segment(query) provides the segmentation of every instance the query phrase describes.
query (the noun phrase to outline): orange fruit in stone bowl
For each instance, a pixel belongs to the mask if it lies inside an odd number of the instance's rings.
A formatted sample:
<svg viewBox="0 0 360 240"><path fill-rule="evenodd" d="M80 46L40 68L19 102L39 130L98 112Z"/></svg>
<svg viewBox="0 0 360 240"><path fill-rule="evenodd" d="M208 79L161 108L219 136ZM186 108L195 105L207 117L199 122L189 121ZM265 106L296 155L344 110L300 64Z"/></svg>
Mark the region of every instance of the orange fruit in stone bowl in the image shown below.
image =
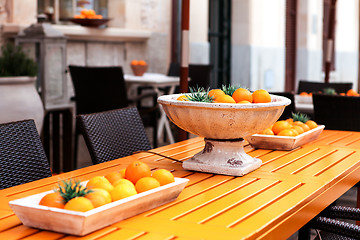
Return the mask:
<svg viewBox="0 0 360 240"><path fill-rule="evenodd" d="M258 90L257 90L252 93L253 101L253 103L266 103L271 102L271 98L270 94L265 90L262 89Z"/></svg>
<svg viewBox="0 0 360 240"><path fill-rule="evenodd" d="M216 103L236 103L234 99L231 96L227 95L221 95L217 97L214 101Z"/></svg>
<svg viewBox="0 0 360 240"><path fill-rule="evenodd" d="M225 92L223 90L219 89L213 89L209 91L208 94L209 96L213 97L213 100L216 100L217 97L225 95Z"/></svg>
<svg viewBox="0 0 360 240"><path fill-rule="evenodd" d="M127 166L125 173L125 178L129 180L133 183L136 184L136 182L140 179L144 177L150 177L151 175L151 171L150 167L146 164L140 161L135 161L133 162Z"/></svg>
<svg viewBox="0 0 360 240"><path fill-rule="evenodd" d="M247 102L252 103L253 99L252 94L249 90L242 88L237 88L232 95L232 97L235 101L237 103L244 101L249 101Z"/></svg>

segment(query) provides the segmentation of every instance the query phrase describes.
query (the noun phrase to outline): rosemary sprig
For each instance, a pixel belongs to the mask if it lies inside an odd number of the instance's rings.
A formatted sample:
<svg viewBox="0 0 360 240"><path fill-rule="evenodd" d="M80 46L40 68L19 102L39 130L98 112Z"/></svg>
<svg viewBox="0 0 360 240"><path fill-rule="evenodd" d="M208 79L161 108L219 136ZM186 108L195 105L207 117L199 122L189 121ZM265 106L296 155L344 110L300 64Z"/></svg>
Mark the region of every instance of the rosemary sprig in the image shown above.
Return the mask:
<svg viewBox="0 0 360 240"><path fill-rule="evenodd" d="M239 84L238 86L234 85L235 86L231 85L222 85L222 91L226 92L224 93L230 96L232 96L235 91L239 88L241 88L241 87Z"/></svg>
<svg viewBox="0 0 360 240"><path fill-rule="evenodd" d="M190 93L191 94L187 95L187 99L190 101L201 102L206 102L210 103L213 102L213 97L208 95L209 90L206 90L202 87L197 87L196 89L191 87L189 87Z"/></svg>

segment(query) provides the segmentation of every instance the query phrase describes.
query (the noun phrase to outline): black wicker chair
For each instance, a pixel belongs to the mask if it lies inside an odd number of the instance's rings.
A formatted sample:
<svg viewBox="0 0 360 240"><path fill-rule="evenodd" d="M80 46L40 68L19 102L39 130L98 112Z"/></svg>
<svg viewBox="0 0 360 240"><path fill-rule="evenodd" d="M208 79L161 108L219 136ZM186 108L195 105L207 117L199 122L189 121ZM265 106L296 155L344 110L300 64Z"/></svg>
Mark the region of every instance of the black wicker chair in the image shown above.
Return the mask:
<svg viewBox="0 0 360 240"><path fill-rule="evenodd" d="M77 123L87 145L93 164L96 164L112 160L133 154L134 151L147 150L151 149L145 130L138 111L136 107L129 107L121 109L90 114L78 115L77 118Z"/></svg>
<svg viewBox="0 0 360 240"><path fill-rule="evenodd" d="M315 93L322 92L327 88L333 88L338 93L345 93L353 87L353 83L349 82L331 82L333 83L317 82L300 80L298 86L298 93L304 92L311 93Z"/></svg>
<svg viewBox="0 0 360 240"><path fill-rule="evenodd" d="M210 76L212 68L212 66L210 65L190 64L189 67L189 75L190 79L189 83L189 87L195 88L198 87L203 87L204 89L208 89L210 86Z"/></svg>
<svg viewBox="0 0 360 240"><path fill-rule="evenodd" d="M87 67L70 65L69 68L75 92L76 115L100 112L127 107L131 105L137 105L144 125L153 128L153 146L157 148L157 122L159 114L159 109L157 103L157 94L154 92L147 93L140 95L134 99L128 99L122 67L118 66ZM75 132L75 148L74 164L76 169L77 157L77 148L79 131L76 125ZM151 98L154 104L148 107L141 107L140 100Z"/></svg>
<svg viewBox="0 0 360 240"><path fill-rule="evenodd" d="M347 96L333 95L317 94L313 94L313 99L315 122L326 125L326 129L338 130L360 131L360 97Z"/></svg>
<svg viewBox="0 0 360 240"><path fill-rule="evenodd" d="M325 125L326 129L360 131L360 98L356 97L333 95L317 94L313 94L313 100L315 119L317 123ZM360 227L354 224L339 220L340 219L353 220L360 221L360 209L340 206L336 206L332 205L322 212L301 229L299 239L310 239L310 230L311 228L320 230L321 239L360 239ZM359 189L359 182L355 186Z"/></svg>
<svg viewBox="0 0 360 240"><path fill-rule="evenodd" d="M292 117L292 113L295 113L295 98L293 93L291 92L270 92L270 94L272 94L286 97L291 100L291 104L285 107L284 111L280 117L279 120L285 120Z"/></svg>
<svg viewBox="0 0 360 240"><path fill-rule="evenodd" d="M327 208L303 227L299 232L298 239L303 240L310 240L311 234L311 229L315 229L320 230L319 233L320 237L318 236L314 239L331 240L342 240L360 239L360 226L352 223L343 221L338 219L353 220L360 221L360 209L358 208L347 207L339 206L334 206L332 205Z"/></svg>
<svg viewBox="0 0 360 240"><path fill-rule="evenodd" d="M0 124L0 189L2 189L30 182L52 176L51 171L43 146L35 125L34 120L25 120L21 121Z"/></svg>

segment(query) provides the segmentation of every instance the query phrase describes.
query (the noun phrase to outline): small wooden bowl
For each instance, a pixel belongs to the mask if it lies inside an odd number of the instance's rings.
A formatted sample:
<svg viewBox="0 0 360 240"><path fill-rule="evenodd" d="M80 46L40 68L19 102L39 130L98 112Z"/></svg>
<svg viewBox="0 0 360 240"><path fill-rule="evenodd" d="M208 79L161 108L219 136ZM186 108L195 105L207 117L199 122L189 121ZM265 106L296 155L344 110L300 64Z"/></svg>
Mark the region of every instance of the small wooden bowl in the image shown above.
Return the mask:
<svg viewBox="0 0 360 240"><path fill-rule="evenodd" d="M147 71L148 67L148 65L131 65L132 70L134 75L137 76L143 76L143 74Z"/></svg>

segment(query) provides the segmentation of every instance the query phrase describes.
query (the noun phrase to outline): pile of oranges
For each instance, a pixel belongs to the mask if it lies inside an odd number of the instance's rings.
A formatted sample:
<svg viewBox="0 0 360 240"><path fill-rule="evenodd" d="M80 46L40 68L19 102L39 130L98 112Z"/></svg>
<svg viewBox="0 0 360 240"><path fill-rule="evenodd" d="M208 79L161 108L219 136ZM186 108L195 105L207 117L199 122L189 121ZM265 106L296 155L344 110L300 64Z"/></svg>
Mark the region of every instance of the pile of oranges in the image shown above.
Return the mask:
<svg viewBox="0 0 360 240"><path fill-rule="evenodd" d="M285 136L289 136L294 137L317 127L318 127L318 125L315 121L311 120L306 121L305 123L301 121L295 121L291 118L290 118L286 120L281 120L274 123L273 125L266 129L262 132L260 134L270 135Z"/></svg>
<svg viewBox="0 0 360 240"><path fill-rule="evenodd" d="M132 60L130 64L133 66L139 66L137 65L142 66L146 66L147 64L145 60Z"/></svg>
<svg viewBox="0 0 360 240"><path fill-rule="evenodd" d="M63 183L59 183L59 188L53 192L46 195L40 200L39 204L50 207L55 207L70 210L84 212L103 205L153 189L170 183L175 181L172 173L165 169L159 169L152 172L148 165L139 161L135 161L127 166L126 169L112 172L104 176L97 176L93 177L87 182L86 186L79 186L76 193L89 191L82 196L75 196L66 202L68 196L64 196L59 189L65 184Z"/></svg>
<svg viewBox="0 0 360 240"><path fill-rule="evenodd" d="M80 15L75 15L74 18L79 19L101 19L104 17L101 15L96 14L96 12L92 9L82 9L80 13Z"/></svg>
<svg viewBox="0 0 360 240"><path fill-rule="evenodd" d="M360 94L354 90L352 89L349 90L345 93L341 93L338 95L345 96L360 96ZM302 92L298 95L306 97L311 97L313 93ZM319 93L321 93L320 91Z"/></svg>
<svg viewBox="0 0 360 240"><path fill-rule="evenodd" d="M230 95L226 94L223 90L219 89L213 89L208 92L208 96L212 97L212 102L217 103L237 103L241 104L262 103L266 103L271 102L271 97L269 93L265 90L261 89L255 91L251 93L248 89L242 88L238 88ZM176 100L183 101L187 101L188 99L187 95L182 95Z"/></svg>
<svg viewBox="0 0 360 240"><path fill-rule="evenodd" d="M132 69L135 76L141 76L147 71L148 65L146 61L144 60L132 60L130 64Z"/></svg>

